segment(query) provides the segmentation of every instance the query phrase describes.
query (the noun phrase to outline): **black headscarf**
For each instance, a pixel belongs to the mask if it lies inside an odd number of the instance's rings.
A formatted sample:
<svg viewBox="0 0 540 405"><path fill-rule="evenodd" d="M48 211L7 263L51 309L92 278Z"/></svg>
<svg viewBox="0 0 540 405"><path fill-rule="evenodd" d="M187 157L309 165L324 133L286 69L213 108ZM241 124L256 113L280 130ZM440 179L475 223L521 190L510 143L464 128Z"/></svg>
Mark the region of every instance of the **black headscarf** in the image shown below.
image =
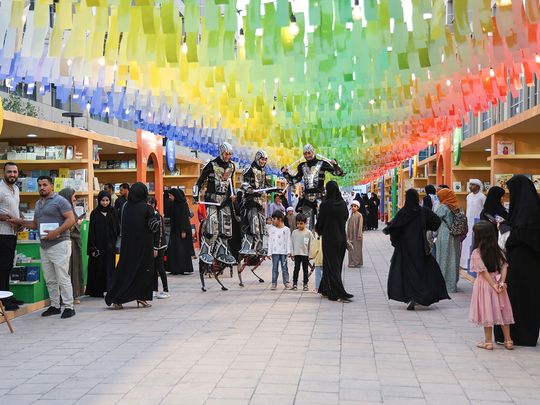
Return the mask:
<svg viewBox="0 0 540 405"><path fill-rule="evenodd" d="M540 199L532 181L523 175L515 175L507 182L507 186L510 192L510 207L508 217L508 221L511 225L513 230L514 228L529 229L540 229Z"/></svg>
<svg viewBox="0 0 540 405"><path fill-rule="evenodd" d="M437 194L436 189L434 185L429 184L425 187L425 191L427 195L435 195Z"/></svg>
<svg viewBox="0 0 540 405"><path fill-rule="evenodd" d="M424 190L425 190L426 196L423 197L423 206L430 209L431 211L433 208L433 203L431 198L430 195L437 195L437 193L436 188L432 185L430 184L426 186Z"/></svg>
<svg viewBox="0 0 540 405"><path fill-rule="evenodd" d="M130 188L129 194L128 197L128 201L134 203L142 201L146 202L146 200L148 196L148 190L146 186L146 185L141 182L135 182Z"/></svg>
<svg viewBox="0 0 540 405"><path fill-rule="evenodd" d="M337 182L333 181L329 181L326 185L326 200L332 200L337 202L344 201L341 192L337 183Z"/></svg>
<svg viewBox="0 0 540 405"><path fill-rule="evenodd" d="M522 243L528 246L536 252L540 253L540 199L532 181L523 175L515 175L507 182L507 186L510 193L510 207L507 221L511 228L511 233L506 245L508 250L510 246Z"/></svg>
<svg viewBox="0 0 540 405"><path fill-rule="evenodd" d="M419 193L414 189L410 189L406 191L405 198L405 203L403 207L399 210L395 217L391 222L390 226L394 228L398 228L407 225L410 221L418 216L420 212L421 208L419 204Z"/></svg>
<svg viewBox="0 0 540 405"><path fill-rule="evenodd" d="M497 215L507 220L508 213L501 203L501 198L505 195L505 190L502 188L497 186L493 186L488 191L486 200L484 204L483 209L480 215L481 220L486 214L488 214L494 217Z"/></svg>
<svg viewBox="0 0 540 405"><path fill-rule="evenodd" d="M360 206L359 210L362 215L364 219L364 224L366 224L367 218L367 211L364 202L360 193L357 193L354 199L354 200L358 201Z"/></svg>
<svg viewBox="0 0 540 405"><path fill-rule="evenodd" d="M98 204L97 205L96 209L102 212L107 212L107 213L115 211L113 210L111 196L107 191L103 190L99 192L97 199ZM107 207L103 207L100 203L103 198L105 198L106 196L109 200L109 204Z"/></svg>

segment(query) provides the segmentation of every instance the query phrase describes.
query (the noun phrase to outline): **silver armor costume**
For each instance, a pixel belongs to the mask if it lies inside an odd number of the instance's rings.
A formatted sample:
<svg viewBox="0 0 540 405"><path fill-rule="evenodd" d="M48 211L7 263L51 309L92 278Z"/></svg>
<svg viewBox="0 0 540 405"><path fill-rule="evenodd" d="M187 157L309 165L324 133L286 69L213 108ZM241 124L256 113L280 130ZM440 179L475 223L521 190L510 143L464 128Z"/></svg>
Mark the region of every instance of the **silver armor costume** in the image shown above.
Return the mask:
<svg viewBox="0 0 540 405"><path fill-rule="evenodd" d="M255 190L259 190L270 187L265 168L267 157L266 151L261 150L256 153L255 158L250 167L245 170L243 174L242 194L242 229L243 237L241 247L240 254L248 256L257 255L265 255L266 253L263 249L263 240L265 229L265 214L263 206L266 198L266 193L262 192L255 192Z"/></svg>
<svg viewBox="0 0 540 405"><path fill-rule="evenodd" d="M200 259L204 264L211 265L214 263L214 259L225 265L232 265L237 262L230 253L228 241L232 236L232 214L230 200L233 190L233 183L235 168L234 163L224 161L222 156L226 153L232 153L232 148L230 144L225 143L220 146L220 156L208 162L203 169L200 177L196 184L193 188L194 200L198 200L200 190L206 182L206 190L204 198L205 202L208 203L206 207L207 217L202 227L202 232L200 254Z"/></svg>
<svg viewBox="0 0 540 405"><path fill-rule="evenodd" d="M311 153L311 158L306 157L306 161L299 164L297 168L297 174L294 176L288 173L288 170L282 169L283 175L291 186L303 180L304 182L304 191L302 197L299 202L297 210L301 210L307 217L308 221L307 225L309 229L313 229L317 211L317 201L323 197L324 193L324 187L326 172L329 172L336 176L344 176L345 174L337 162L332 162L325 159L319 159L313 146L307 143L303 148L304 156Z"/></svg>

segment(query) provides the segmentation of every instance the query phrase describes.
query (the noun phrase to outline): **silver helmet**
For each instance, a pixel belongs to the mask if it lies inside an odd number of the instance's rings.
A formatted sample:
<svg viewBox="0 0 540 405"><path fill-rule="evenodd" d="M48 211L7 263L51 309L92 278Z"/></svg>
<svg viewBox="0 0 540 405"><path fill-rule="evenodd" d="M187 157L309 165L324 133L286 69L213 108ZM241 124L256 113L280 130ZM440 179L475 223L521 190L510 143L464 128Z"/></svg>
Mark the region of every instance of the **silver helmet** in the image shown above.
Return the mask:
<svg viewBox="0 0 540 405"><path fill-rule="evenodd" d="M233 153L233 149L232 145L227 142L223 142L219 147L219 153L222 158L225 153Z"/></svg>
<svg viewBox="0 0 540 405"><path fill-rule="evenodd" d="M261 149L256 152L254 160L258 165L260 160L261 159L268 159L268 157L267 153L263 150Z"/></svg>
<svg viewBox="0 0 540 405"><path fill-rule="evenodd" d="M310 152L312 153L315 158L316 153L315 148L310 144L306 144L303 149L303 152L304 154Z"/></svg>

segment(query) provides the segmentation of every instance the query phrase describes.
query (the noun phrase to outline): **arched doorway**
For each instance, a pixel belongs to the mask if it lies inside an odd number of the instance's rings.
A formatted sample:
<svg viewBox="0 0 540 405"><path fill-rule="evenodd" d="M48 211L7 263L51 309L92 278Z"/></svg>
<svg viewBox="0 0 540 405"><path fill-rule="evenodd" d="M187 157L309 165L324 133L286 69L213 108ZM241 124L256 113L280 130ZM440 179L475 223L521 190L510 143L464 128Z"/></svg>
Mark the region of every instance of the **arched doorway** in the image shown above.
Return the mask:
<svg viewBox="0 0 540 405"><path fill-rule="evenodd" d="M155 197L157 201L157 206L160 212L163 213L163 148L162 137L143 130L137 130L137 181L145 183L148 181L154 183L154 187ZM149 166L153 166L153 171L151 170L149 175Z"/></svg>

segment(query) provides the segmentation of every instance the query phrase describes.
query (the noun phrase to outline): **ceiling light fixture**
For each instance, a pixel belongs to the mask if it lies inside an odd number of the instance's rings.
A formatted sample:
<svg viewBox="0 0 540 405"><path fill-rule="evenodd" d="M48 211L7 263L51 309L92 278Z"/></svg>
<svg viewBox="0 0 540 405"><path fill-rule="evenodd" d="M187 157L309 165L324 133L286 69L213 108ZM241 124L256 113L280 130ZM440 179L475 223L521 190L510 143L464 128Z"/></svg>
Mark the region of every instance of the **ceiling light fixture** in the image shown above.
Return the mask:
<svg viewBox="0 0 540 405"><path fill-rule="evenodd" d="M30 133L32 134L27 134L27 137L31 138L35 138L39 136L35 134Z"/></svg>
<svg viewBox="0 0 540 405"><path fill-rule="evenodd" d="M358 21L362 19L362 11L359 4L359 0L355 0L354 7L353 5L352 12L352 16L353 20Z"/></svg>
<svg viewBox="0 0 540 405"><path fill-rule="evenodd" d="M296 22L296 18L294 14L292 14L290 18L289 33L294 37L295 37L299 34L300 30Z"/></svg>
<svg viewBox="0 0 540 405"><path fill-rule="evenodd" d="M245 45L245 37L243 28L240 28L238 40L238 44L240 47L244 47Z"/></svg>

